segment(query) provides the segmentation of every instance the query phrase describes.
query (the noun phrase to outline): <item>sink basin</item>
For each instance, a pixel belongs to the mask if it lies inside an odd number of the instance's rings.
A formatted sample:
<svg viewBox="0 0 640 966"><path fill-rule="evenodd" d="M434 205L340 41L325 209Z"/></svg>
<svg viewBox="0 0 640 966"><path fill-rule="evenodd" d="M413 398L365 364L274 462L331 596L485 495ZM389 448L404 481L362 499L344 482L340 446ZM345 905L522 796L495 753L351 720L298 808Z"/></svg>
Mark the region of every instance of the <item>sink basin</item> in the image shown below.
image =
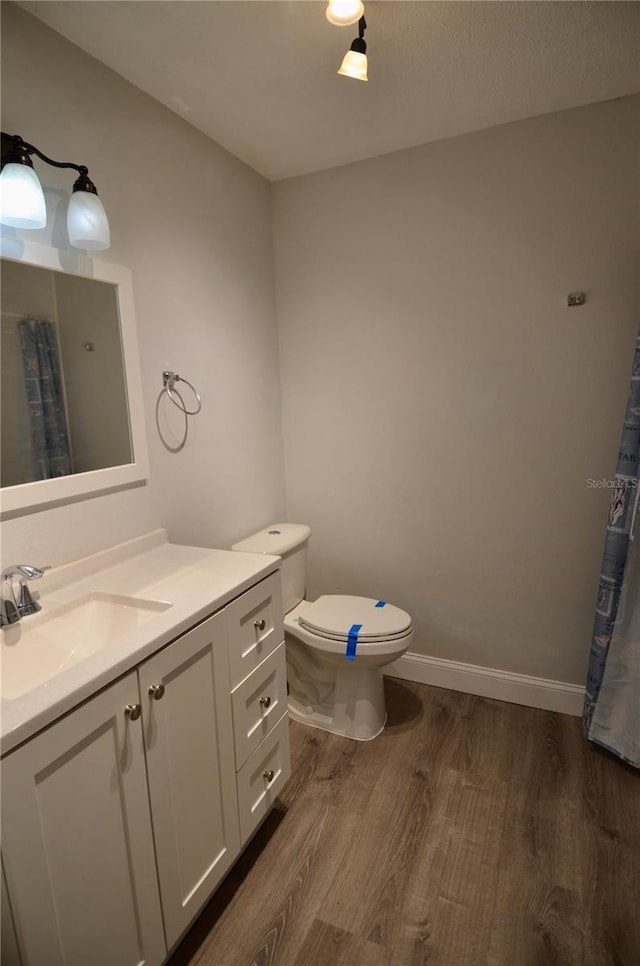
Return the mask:
<svg viewBox="0 0 640 966"><path fill-rule="evenodd" d="M170 607L171 603L95 592L60 607L49 617L44 610L33 617L28 617L16 624L3 628L0 652L0 692L3 698L17 698L95 653L118 642L125 636Z"/></svg>

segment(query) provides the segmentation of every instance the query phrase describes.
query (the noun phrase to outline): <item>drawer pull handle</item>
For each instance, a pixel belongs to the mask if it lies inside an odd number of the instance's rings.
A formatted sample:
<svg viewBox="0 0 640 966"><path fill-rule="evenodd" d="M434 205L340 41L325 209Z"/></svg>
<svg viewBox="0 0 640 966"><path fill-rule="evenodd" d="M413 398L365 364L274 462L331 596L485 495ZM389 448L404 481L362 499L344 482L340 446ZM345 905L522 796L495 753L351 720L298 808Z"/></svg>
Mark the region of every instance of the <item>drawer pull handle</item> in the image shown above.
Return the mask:
<svg viewBox="0 0 640 966"><path fill-rule="evenodd" d="M260 698L260 703L265 709L269 707L271 703L271 699L270 696L264 696Z"/></svg>
<svg viewBox="0 0 640 966"><path fill-rule="evenodd" d="M149 688L148 694L155 700L159 700L163 697L165 692L165 688L163 684L152 684Z"/></svg>
<svg viewBox="0 0 640 966"><path fill-rule="evenodd" d="M254 622L254 626L257 630L261 631L265 629L266 625L266 623L264 619L260 619L255 621Z"/></svg>
<svg viewBox="0 0 640 966"><path fill-rule="evenodd" d="M125 715L129 720L134 721L140 718L142 711L141 704L128 704L125 708Z"/></svg>
<svg viewBox="0 0 640 966"><path fill-rule="evenodd" d="M263 776L267 783L269 783L273 781L275 774L274 770L270 769L268 769L263 772Z"/></svg>

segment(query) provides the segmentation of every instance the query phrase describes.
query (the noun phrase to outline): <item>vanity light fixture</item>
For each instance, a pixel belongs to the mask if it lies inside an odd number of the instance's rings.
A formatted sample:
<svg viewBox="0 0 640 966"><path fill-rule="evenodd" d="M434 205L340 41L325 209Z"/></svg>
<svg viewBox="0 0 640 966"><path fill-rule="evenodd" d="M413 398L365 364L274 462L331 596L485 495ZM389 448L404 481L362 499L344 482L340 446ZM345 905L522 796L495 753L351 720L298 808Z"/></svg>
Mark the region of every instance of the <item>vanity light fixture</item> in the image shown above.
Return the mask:
<svg viewBox="0 0 640 966"><path fill-rule="evenodd" d="M358 23L359 35L352 43L349 51L346 53L341 66L337 72L340 74L364 81L368 81L367 69L366 43L364 39L364 32L367 26L364 16L361 16Z"/></svg>
<svg viewBox="0 0 640 966"><path fill-rule="evenodd" d="M355 23L364 15L364 4L359 0L329 0L325 14L328 21L334 25L343 26Z"/></svg>
<svg viewBox="0 0 640 966"><path fill-rule="evenodd" d="M71 246L85 250L104 250L110 247L110 232L107 216L95 186L88 176L88 167L69 162L58 162L44 155L39 149L25 141L18 135L1 133L0 213L0 223L12 227L26 229L36 229L46 227L46 209L43 191L33 167L31 155L35 155L46 163L55 167L72 169L79 173L74 183L67 213L67 229Z"/></svg>

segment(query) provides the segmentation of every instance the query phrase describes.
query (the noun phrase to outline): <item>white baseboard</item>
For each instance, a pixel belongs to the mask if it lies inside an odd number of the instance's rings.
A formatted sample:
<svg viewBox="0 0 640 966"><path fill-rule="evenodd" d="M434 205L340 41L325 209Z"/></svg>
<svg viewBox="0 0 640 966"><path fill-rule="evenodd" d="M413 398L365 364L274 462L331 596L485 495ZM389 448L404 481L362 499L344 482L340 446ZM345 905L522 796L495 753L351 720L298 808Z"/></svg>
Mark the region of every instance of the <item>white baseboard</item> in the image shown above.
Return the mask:
<svg viewBox="0 0 640 966"><path fill-rule="evenodd" d="M383 668L385 675L410 681L458 691L541 709L577 716L582 716L585 688L577 685L426 656L410 652Z"/></svg>

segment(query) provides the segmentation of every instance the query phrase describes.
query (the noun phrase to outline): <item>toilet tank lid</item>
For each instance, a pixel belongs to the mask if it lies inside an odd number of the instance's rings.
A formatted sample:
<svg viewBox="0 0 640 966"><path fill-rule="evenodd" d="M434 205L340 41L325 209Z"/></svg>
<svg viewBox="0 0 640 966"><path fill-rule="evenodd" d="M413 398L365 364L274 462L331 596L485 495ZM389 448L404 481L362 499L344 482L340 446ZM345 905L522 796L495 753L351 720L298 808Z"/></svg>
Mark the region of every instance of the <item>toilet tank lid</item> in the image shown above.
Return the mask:
<svg viewBox="0 0 640 966"><path fill-rule="evenodd" d="M239 541L231 546L231 550L237 551L268 554L281 556L301 546L307 542L311 533L310 528L306 525L286 523L275 523Z"/></svg>

